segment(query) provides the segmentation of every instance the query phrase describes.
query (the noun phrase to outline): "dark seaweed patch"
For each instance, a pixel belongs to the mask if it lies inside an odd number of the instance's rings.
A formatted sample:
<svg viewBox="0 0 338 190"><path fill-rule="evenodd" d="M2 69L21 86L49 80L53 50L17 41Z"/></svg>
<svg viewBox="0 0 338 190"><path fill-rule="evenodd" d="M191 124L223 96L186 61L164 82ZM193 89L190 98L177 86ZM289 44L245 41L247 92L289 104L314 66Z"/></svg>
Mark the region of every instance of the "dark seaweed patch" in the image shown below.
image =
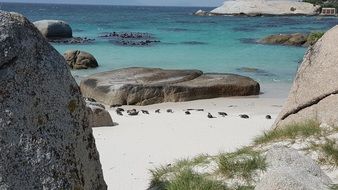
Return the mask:
<svg viewBox="0 0 338 190"><path fill-rule="evenodd" d="M167 31L176 32L182 32L189 31L189 29L181 28L159 28L159 30Z"/></svg>
<svg viewBox="0 0 338 190"><path fill-rule="evenodd" d="M267 71L261 69L248 67L240 67L242 68L237 68L236 71L242 73L252 73L258 76L264 76L269 77L276 76L276 75Z"/></svg>
<svg viewBox="0 0 338 190"><path fill-rule="evenodd" d="M94 43L95 39L91 39L86 37L75 37L71 38L60 38L52 39L48 39L48 41L52 43L67 44L90 44Z"/></svg>
<svg viewBox="0 0 338 190"><path fill-rule="evenodd" d="M246 27L242 26L244 27L236 27L232 28L233 31L240 32L252 32L258 30L252 27Z"/></svg>
<svg viewBox="0 0 338 190"><path fill-rule="evenodd" d="M155 38L153 34L148 33L132 32L113 32L111 33L103 33L98 37L105 39L109 39L110 42L116 45L123 46L148 46L161 42Z"/></svg>
<svg viewBox="0 0 338 190"><path fill-rule="evenodd" d="M194 41L183 41L185 42L181 42L181 44L190 45L206 45L207 43L206 42Z"/></svg>
<svg viewBox="0 0 338 190"><path fill-rule="evenodd" d="M242 43L247 44L257 44L257 39L249 38L241 38L238 40Z"/></svg>

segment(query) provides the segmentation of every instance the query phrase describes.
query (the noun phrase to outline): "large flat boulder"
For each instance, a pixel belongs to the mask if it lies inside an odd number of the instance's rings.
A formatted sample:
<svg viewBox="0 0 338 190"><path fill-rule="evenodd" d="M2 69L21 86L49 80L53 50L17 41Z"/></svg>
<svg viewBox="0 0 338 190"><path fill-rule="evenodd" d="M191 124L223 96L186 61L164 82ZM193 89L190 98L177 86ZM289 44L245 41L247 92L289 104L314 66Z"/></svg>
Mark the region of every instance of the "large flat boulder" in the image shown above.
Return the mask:
<svg viewBox="0 0 338 190"><path fill-rule="evenodd" d="M313 15L318 14L318 10L320 7L309 3L290 0L226 0L223 5L215 9L210 12L211 14L224 15L240 15L242 14L251 16L262 15Z"/></svg>
<svg viewBox="0 0 338 190"><path fill-rule="evenodd" d="M266 160L268 164L268 168L266 173L263 176L260 182L257 183L255 190L320 190L328 190L332 182L328 176L323 172L317 163L310 158L305 156L301 154L296 150L284 147L274 146L267 153Z"/></svg>
<svg viewBox="0 0 338 190"><path fill-rule="evenodd" d="M34 25L21 15L14 13L0 12L0 111L0 189L92 189L99 190L107 188L104 180L98 153L87 116L86 106L78 86L72 76L64 59L46 40L34 26Z"/></svg>
<svg viewBox="0 0 338 190"><path fill-rule="evenodd" d="M260 91L260 87L258 83L250 78L231 74L204 74L200 71L196 70L166 70L154 68L140 68L134 67L95 74L82 80L80 87L84 96L92 98L109 105L117 104L138 105L146 105L164 102L175 102L211 98L231 96L238 96L257 95Z"/></svg>
<svg viewBox="0 0 338 190"><path fill-rule="evenodd" d="M72 38L72 30L70 26L67 22L60 20L42 20L34 22L34 24L42 34L44 36L47 38L51 39L66 38Z"/></svg>
<svg viewBox="0 0 338 190"><path fill-rule="evenodd" d="M313 46L309 48L299 69L285 105L278 117L274 126L280 126L297 122L303 122L306 120L317 120L322 123L326 123L335 126L338 122L338 107L336 106L338 103L338 82L337 78L338 74L338 26L331 29Z"/></svg>

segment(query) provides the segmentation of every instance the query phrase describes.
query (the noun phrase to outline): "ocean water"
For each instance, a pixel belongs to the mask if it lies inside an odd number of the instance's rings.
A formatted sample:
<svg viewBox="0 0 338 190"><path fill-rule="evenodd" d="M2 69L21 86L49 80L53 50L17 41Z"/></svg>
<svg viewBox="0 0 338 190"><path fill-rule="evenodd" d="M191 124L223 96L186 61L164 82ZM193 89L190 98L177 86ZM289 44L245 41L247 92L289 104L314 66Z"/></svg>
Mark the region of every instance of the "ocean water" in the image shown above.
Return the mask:
<svg viewBox="0 0 338 190"><path fill-rule="evenodd" d="M86 37L95 39L94 43L90 44L74 45L52 44L61 54L70 49L77 49L87 51L94 55L100 64L100 68L78 71L73 71L73 75L86 76L98 72L133 66L154 67L173 69L197 69L207 72L235 73L250 76L261 82L291 83L300 62L307 48L299 47L277 46L257 44L253 42L269 34L299 32L324 31L338 24L338 17L307 17L303 16L291 17L234 17L230 16L208 17L199 17L191 14L199 9L209 10L213 8L187 7L143 7L119 6L60 5L24 4L0 3L1 10L19 12L33 21L45 19L58 19L66 21L70 24L73 30L73 35L77 37ZM162 42L144 47L121 46L114 44L109 40L98 38L103 32L142 32L149 33ZM237 69L242 67L248 67L261 69L256 73L247 73Z"/></svg>

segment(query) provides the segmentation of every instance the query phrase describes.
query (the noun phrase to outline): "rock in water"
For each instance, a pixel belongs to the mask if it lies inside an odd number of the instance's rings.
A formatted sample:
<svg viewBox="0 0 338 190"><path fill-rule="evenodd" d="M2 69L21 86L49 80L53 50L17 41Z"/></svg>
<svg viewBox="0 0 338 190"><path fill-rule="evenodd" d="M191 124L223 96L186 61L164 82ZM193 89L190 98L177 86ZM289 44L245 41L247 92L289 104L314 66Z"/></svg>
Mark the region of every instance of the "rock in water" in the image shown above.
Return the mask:
<svg viewBox="0 0 338 190"><path fill-rule="evenodd" d="M275 123L276 126L286 125L287 124L304 122L306 120L317 120L321 123L326 123L335 126L338 122L338 107L336 106L338 103L338 82L337 78L338 72L338 26L336 26L329 30L314 46L310 47L305 56L303 62L298 70L294 83L286 103L283 109L279 115Z"/></svg>
<svg viewBox="0 0 338 190"><path fill-rule="evenodd" d="M154 68L140 68L134 67L99 73L88 77L81 82L81 91L86 97L90 97L109 105L116 104L139 105L146 105L165 102L175 102L231 96L238 96L257 95L260 91L260 87L257 82L250 78L242 76L230 74L205 74L201 71L195 70L166 70Z"/></svg>
<svg viewBox="0 0 338 190"><path fill-rule="evenodd" d="M201 16L208 16L208 12L206 11L204 11L200 9L201 10L196 11L194 14L194 15Z"/></svg>
<svg viewBox="0 0 338 190"><path fill-rule="evenodd" d="M291 46L305 46L307 43L308 34L295 33L293 34L283 34L271 35L262 39L258 41L258 43L267 44L288 45Z"/></svg>
<svg viewBox="0 0 338 190"><path fill-rule="evenodd" d="M71 75L64 59L46 40L34 26L24 17L16 13L0 12L0 39L1 43L0 60L0 168L0 189L92 189L99 190L107 188L103 177L101 166L92 131L87 118L86 106L78 87Z"/></svg>
<svg viewBox="0 0 338 190"><path fill-rule="evenodd" d="M47 38L51 39L56 38L72 38L72 30L69 24L64 21L58 20L42 20L34 22L34 24L42 34L44 36Z"/></svg>
<svg viewBox="0 0 338 190"><path fill-rule="evenodd" d="M64 53L64 57L68 65L73 69L83 69L94 68L98 67L98 65L97 61L94 56L87 52L76 50L69 50Z"/></svg>
<svg viewBox="0 0 338 190"><path fill-rule="evenodd" d="M250 16L269 15L313 15L318 14L318 10L321 6L314 6L313 4L309 3L290 0L226 0L223 5L211 11L210 13L218 15L242 15L242 14Z"/></svg>

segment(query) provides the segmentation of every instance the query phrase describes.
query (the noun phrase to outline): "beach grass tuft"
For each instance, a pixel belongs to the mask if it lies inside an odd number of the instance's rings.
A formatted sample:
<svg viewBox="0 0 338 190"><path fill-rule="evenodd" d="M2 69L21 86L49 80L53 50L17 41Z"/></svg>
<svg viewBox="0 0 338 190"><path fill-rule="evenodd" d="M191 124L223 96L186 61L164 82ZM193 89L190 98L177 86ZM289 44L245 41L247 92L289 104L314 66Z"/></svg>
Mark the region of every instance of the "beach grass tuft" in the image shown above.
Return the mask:
<svg viewBox="0 0 338 190"><path fill-rule="evenodd" d="M338 190L338 184L334 184L330 186L330 189L333 190Z"/></svg>
<svg viewBox="0 0 338 190"><path fill-rule="evenodd" d="M170 175L175 175L182 172L186 170L191 170L191 168L197 165L201 164L205 164L209 163L209 159L208 161L209 156L204 154L203 154L191 159L184 159L178 160L173 164L172 164L165 166L161 166L155 169L150 170L150 171L152 178L150 184L151 187L156 187L161 189L171 183L172 182L168 182L166 178Z"/></svg>
<svg viewBox="0 0 338 190"><path fill-rule="evenodd" d="M209 179L202 175L194 173L192 170L184 170L176 175L173 180L166 184L164 189L167 190L227 190L228 188L220 182Z"/></svg>
<svg viewBox="0 0 338 190"><path fill-rule="evenodd" d="M326 159L328 162L330 164L336 167L338 167L338 145L336 141L328 139L326 139L326 142L322 145L321 146L322 151L325 155Z"/></svg>
<svg viewBox="0 0 338 190"><path fill-rule="evenodd" d="M231 153L225 153L219 156L219 160L218 162L219 168L219 172L227 178L241 178L247 181L248 182L252 181L254 175L257 170L264 171L266 170L267 165L265 157L262 156L261 153L253 150L249 147L246 147Z"/></svg>
<svg viewBox="0 0 338 190"><path fill-rule="evenodd" d="M152 176L150 184L150 187L157 187L159 189L164 189L165 185L169 182L165 180L167 179L163 179L165 175L172 172L172 168L170 167L164 166L160 166L160 167L150 170L151 176Z"/></svg>
<svg viewBox="0 0 338 190"><path fill-rule="evenodd" d="M310 120L312 121L307 121L303 123L293 124L287 125L283 127L273 130L266 132L261 136L258 137L254 139L255 144L264 144L277 141L280 140L293 139L297 139L295 138L300 137L304 138L312 136L319 135L322 133L323 129L320 128L320 126L319 122Z"/></svg>

